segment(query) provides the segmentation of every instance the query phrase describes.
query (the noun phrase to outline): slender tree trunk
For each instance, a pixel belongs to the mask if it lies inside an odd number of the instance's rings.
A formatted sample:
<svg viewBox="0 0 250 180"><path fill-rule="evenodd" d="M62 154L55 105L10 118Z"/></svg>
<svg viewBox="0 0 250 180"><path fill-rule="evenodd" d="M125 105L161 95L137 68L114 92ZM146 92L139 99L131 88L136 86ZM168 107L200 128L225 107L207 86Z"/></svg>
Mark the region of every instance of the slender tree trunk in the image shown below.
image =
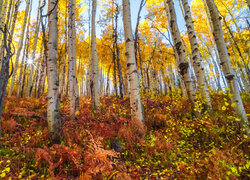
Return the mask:
<svg viewBox="0 0 250 180"><path fill-rule="evenodd" d="M115 93L116 96L118 96L117 80L117 73L116 69L117 71L116 64L116 55L114 49L114 47L112 53L113 62L114 66L113 64L113 81Z"/></svg>
<svg viewBox="0 0 250 180"><path fill-rule="evenodd" d="M42 62L43 56L43 47L44 47L42 43L41 45L40 54L39 58L37 62L35 76L36 83L32 86L36 86L31 89L35 92L34 93L33 96L36 97L37 97L37 93L39 82L39 80L41 76L41 72L40 67Z"/></svg>
<svg viewBox="0 0 250 180"><path fill-rule="evenodd" d="M127 72L129 84L129 89L130 103L132 114L132 119L137 119L140 121L144 122L144 117L143 108L140 96L139 89L139 83L138 74L134 49L134 41L132 31L131 22L130 1L128 0L123 0L123 20L125 36L125 44L126 50L125 54L127 59Z"/></svg>
<svg viewBox="0 0 250 180"><path fill-rule="evenodd" d="M45 82L47 69L48 53L47 55L48 49L48 44L47 40L46 29L45 25L43 21L43 17L42 15L43 9L45 6L45 0L43 0L42 6L38 9L40 9L40 14L41 18L40 16L41 21L40 21L41 23L43 38L42 37L44 49L43 58L41 64L41 73L39 81L38 88L37 96L40 97L44 92Z"/></svg>
<svg viewBox="0 0 250 180"><path fill-rule="evenodd" d="M15 61L15 63L12 76L11 81L10 87L9 91L8 96L11 96L12 94L13 89L15 84L15 80L18 67L19 60L21 51L23 47L23 43L24 35L27 24L28 17L29 11L31 0L27 0L26 8L24 17L24 21L22 27L22 31L20 35L20 38L17 51Z"/></svg>
<svg viewBox="0 0 250 180"><path fill-rule="evenodd" d="M106 95L109 96L110 85L109 84L110 78L109 78L111 66L111 64L108 69L107 76L107 80L106 91Z"/></svg>
<svg viewBox="0 0 250 180"><path fill-rule="evenodd" d="M49 17L48 15L49 22L48 27L49 25L48 40L48 56L47 65L48 71L47 69L48 76L47 80L48 84L47 101L47 115L48 129L54 141L58 140L61 127L61 122L59 108L59 83L57 69L57 59L58 49L57 51L58 42L57 44L58 39L57 18L57 6L58 0L49 0L48 3L48 7Z"/></svg>
<svg viewBox="0 0 250 180"><path fill-rule="evenodd" d="M222 17L223 21L230 35L234 45L236 49L237 50L241 60L242 60L242 64L244 65L247 75L249 83L250 81L250 70L246 63L245 59L242 54L240 49L234 37L233 33L230 28L227 24L226 19L223 15Z"/></svg>
<svg viewBox="0 0 250 180"><path fill-rule="evenodd" d="M40 75L38 83L37 96L36 96L37 98L41 97L44 92L44 85L46 77L46 57L44 56L46 56L45 54L42 58L41 63Z"/></svg>
<svg viewBox="0 0 250 180"><path fill-rule="evenodd" d="M33 79L33 75L35 62L35 58L37 45L39 33L40 27L40 15L38 10L37 15L37 19L36 23L37 22L35 30L35 35L33 44L33 48L32 52L31 61L33 64L30 64L29 70L29 74L28 81L26 89L26 97L30 97L31 95L31 88ZM38 7L40 7L41 1L42 0L39 0Z"/></svg>
<svg viewBox="0 0 250 180"><path fill-rule="evenodd" d="M9 42L12 42L12 40L15 28L17 17L18 13L18 9L21 2L21 0L17 0L15 4L15 8L12 20L11 28L10 33Z"/></svg>
<svg viewBox="0 0 250 180"><path fill-rule="evenodd" d="M25 61L26 58L27 60L27 56L26 55L28 54L27 50L28 52L29 42L29 24L28 22L27 29L26 37L23 50L22 60L19 72L18 82L17 87L18 85L17 90L17 95L16 95L18 99L21 95L22 97L22 91L24 80L23 82L23 77L25 77L25 73L27 65Z"/></svg>
<svg viewBox="0 0 250 180"><path fill-rule="evenodd" d="M92 21L91 38L91 83L90 81L91 96L93 101L93 105L95 108L99 108L100 106L100 101L99 82L98 84L99 79L98 74L99 76L98 69L98 61L97 57L96 40L96 31L95 26L96 20L96 12L97 0L93 0L92 3Z"/></svg>
<svg viewBox="0 0 250 180"><path fill-rule="evenodd" d="M116 54L116 58L118 73L119 83L119 87L120 97L123 98L123 79L121 70L120 57L120 52L118 44L118 32L117 34L118 28L118 16L119 14L118 5L116 4L115 22L114 35L114 39Z"/></svg>
<svg viewBox="0 0 250 180"><path fill-rule="evenodd" d="M179 29L177 25L177 22L175 10L173 0L165 0L165 4L167 11L167 13L169 13L169 23L173 41L175 46L176 53L178 56L178 61L180 73L183 79L185 86L187 92L188 98L191 104L193 112L194 112L195 116L199 116L199 112L198 108L195 103L196 101L196 97L194 89L190 75L188 71L189 67L189 63L186 60L185 53L182 42L181 43L181 38Z"/></svg>
<svg viewBox="0 0 250 180"><path fill-rule="evenodd" d="M75 16L76 12L76 0L72 0L73 4L72 11L73 9L73 14L74 14L72 19L73 23L72 25L73 31L73 53L74 61L73 65L74 71L73 70L75 78L74 79L75 98L76 104L76 111L79 111L80 110L79 95L79 87L77 79L77 67L76 50L76 24L75 26L76 20Z"/></svg>
<svg viewBox="0 0 250 180"><path fill-rule="evenodd" d="M204 100L204 108L212 110L211 100L210 97L209 93L208 88L205 82L204 68L202 67L200 54L199 50L198 43L195 33L194 26L191 13L190 7L188 3L188 0L182 0L183 8L184 6L185 15L185 19L187 26L188 34L191 47L192 51L192 57L194 69L198 84L198 88Z"/></svg>
<svg viewBox="0 0 250 180"><path fill-rule="evenodd" d="M89 36L89 56L88 61L89 59L88 63L86 82L86 89L87 97L90 98L91 98L90 80L92 78L90 77L91 71L91 46L90 48L91 44L91 38L90 40L91 36L91 1L89 0L88 9L88 16L89 20L88 20Z"/></svg>
<svg viewBox="0 0 250 180"><path fill-rule="evenodd" d="M135 31L135 43L134 41L135 46L135 50L136 64L138 61L137 53L138 51L138 45L139 37L138 33L139 31L139 27L141 16L140 17L143 6L145 6L146 2L145 0L141 0L140 6L139 9L137 16L137 19Z"/></svg>
<svg viewBox="0 0 250 180"><path fill-rule="evenodd" d="M239 90L236 80L235 74L232 67L227 49L223 35L222 25L221 24L218 10L213 0L206 0L207 5L209 9L212 21L214 28L214 32L213 30L214 37L219 54L223 71L225 75L231 96L231 100L234 105L234 109L236 113L236 114L241 120L241 124L243 128L244 126L247 135L249 136L248 120L246 114L242 101Z"/></svg>
<svg viewBox="0 0 250 180"><path fill-rule="evenodd" d="M65 95L66 90L65 85L66 79L65 75L66 71L66 65L68 45L67 43L68 41L68 29L67 12L67 8L65 8L65 18L64 16L65 24L65 54L62 60L62 70L61 70L59 78L60 78L60 91L59 89L60 97L66 96ZM67 1L66 2L67 4Z"/></svg>
<svg viewBox="0 0 250 180"><path fill-rule="evenodd" d="M3 27L5 23L6 14L8 2L8 0L4 0L6 1L3 3L2 2L2 7L0 17L0 27ZM0 44L3 42L2 39L3 41L2 36L2 31L0 31ZM1 44L0 48L2 46Z"/></svg>
<svg viewBox="0 0 250 180"><path fill-rule="evenodd" d="M0 15L2 11L3 1L4 0L0 0Z"/></svg>
<svg viewBox="0 0 250 180"><path fill-rule="evenodd" d="M8 22L10 21L10 15L12 7L12 1L14 0L11 0L9 3L9 4L8 8L6 4L6 9L4 13L4 22L3 22L2 26L0 26L3 29L1 30L0 31L0 44L1 42L2 34L1 34L3 31L8 29L9 30ZM4 58L5 49L4 46L5 46L4 42L3 42L0 47L0 67L1 69L1 64ZM8 38L9 41L10 37L10 35ZM8 19L5 20L5 18L6 18ZM6 21L6 24L5 22Z"/></svg>
<svg viewBox="0 0 250 180"><path fill-rule="evenodd" d="M9 18L9 14L8 12L7 22L4 27L1 27L1 31L3 34L3 42L2 40L4 50L3 52L3 56L4 56L2 60L0 74L0 120L1 118L2 108L3 108L6 91L9 78L9 62L11 58L14 54L11 49L11 39L12 39L11 35L9 36L8 37L8 32L7 25L10 19ZM0 140L1 138L1 122L0 124ZM11 7L12 6L8 7L11 8Z"/></svg>
<svg viewBox="0 0 250 180"><path fill-rule="evenodd" d="M73 24L75 23L74 21L75 17L74 19L75 14L73 9L75 5L74 0L69 0L68 12L69 16L68 23L68 46L69 44L68 51L68 55L69 63L68 70L69 78L68 76L69 83L69 87L70 105L70 115L72 119L75 119L76 105L76 91L75 87L76 79L76 74L74 64L76 60L74 54L74 43L76 43L76 42L73 36Z"/></svg>

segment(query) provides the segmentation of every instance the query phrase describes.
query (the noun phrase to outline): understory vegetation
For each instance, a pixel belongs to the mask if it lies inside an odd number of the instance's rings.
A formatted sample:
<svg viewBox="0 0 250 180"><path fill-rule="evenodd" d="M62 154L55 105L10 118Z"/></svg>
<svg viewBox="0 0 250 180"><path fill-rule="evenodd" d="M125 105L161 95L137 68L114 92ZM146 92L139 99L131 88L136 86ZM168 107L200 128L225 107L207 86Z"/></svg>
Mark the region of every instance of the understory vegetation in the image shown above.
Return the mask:
<svg viewBox="0 0 250 180"><path fill-rule="evenodd" d="M46 97L38 99L32 98L20 98L12 97L6 98L1 122L2 135L0 151L0 179L7 179L135 179L243 179L249 179L250 160L249 155L249 140L239 126L239 119L234 115L228 95L221 91L217 94L212 93L212 104L215 112L203 112L202 118L192 117L190 103L175 93L170 96L158 96L146 93L142 95L145 118L145 123L131 119L128 97L122 100L115 97L101 97L101 106L99 110L92 109L90 100L85 98L80 99L80 112L76 112L76 119L72 121L69 115L69 99L61 98L60 109L62 122L61 141L57 144L53 144L48 133L46 118ZM248 97L243 97L246 112L250 114L250 103Z"/></svg>

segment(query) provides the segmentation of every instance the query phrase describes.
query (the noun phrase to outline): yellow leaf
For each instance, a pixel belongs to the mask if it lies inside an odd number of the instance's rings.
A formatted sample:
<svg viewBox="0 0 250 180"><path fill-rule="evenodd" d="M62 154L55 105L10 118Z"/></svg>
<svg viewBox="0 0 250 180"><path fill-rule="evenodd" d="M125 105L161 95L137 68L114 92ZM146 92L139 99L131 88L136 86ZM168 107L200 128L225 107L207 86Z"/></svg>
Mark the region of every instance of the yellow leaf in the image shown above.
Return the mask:
<svg viewBox="0 0 250 180"><path fill-rule="evenodd" d="M225 105L224 107L223 105L222 110L225 111L226 109Z"/></svg>
<svg viewBox="0 0 250 180"><path fill-rule="evenodd" d="M240 121L240 119L239 118L235 118L235 121Z"/></svg>
<svg viewBox="0 0 250 180"><path fill-rule="evenodd" d="M236 103L235 102L231 104L231 107L236 107Z"/></svg>

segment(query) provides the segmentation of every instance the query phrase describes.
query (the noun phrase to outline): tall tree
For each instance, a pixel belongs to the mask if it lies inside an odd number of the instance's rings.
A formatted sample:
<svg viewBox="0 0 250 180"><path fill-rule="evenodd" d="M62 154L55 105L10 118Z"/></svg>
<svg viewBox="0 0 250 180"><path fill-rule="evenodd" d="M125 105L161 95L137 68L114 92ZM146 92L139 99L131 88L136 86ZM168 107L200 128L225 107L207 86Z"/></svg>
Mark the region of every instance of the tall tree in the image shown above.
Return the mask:
<svg viewBox="0 0 250 180"><path fill-rule="evenodd" d="M70 114L72 119L76 118L75 117L76 105L76 70L75 65L76 57L74 53L75 52L74 50L76 42L75 36L74 36L75 20L75 11L74 13L75 0L69 0L68 13L69 20L68 21L68 54L69 64L68 68L69 82L69 87L70 105Z"/></svg>
<svg viewBox="0 0 250 180"><path fill-rule="evenodd" d="M123 98L123 79L121 70L120 57L120 49L118 45L118 22L119 8L118 4L115 4L116 7L115 8L114 19L115 17L114 33L114 47L116 48L114 48L116 52L116 60L118 72L119 85L119 89L120 97Z"/></svg>
<svg viewBox="0 0 250 180"><path fill-rule="evenodd" d="M33 75L35 60L36 51L38 39L40 27L40 18L41 20L40 15L38 10L37 15L36 26L35 31L35 35L33 45L33 47L31 59L31 63L32 63L29 68L29 74L27 86L26 91L26 97L30 97L32 89L31 88L33 87L32 83L33 79ZM41 0L39 0L38 7L40 7Z"/></svg>
<svg viewBox="0 0 250 180"><path fill-rule="evenodd" d="M49 0L48 3L48 25L49 29L48 36L48 49L47 70L47 80L48 84L47 101L47 116L48 128L49 132L51 135L53 140L57 140L59 136L58 137L61 127L61 122L59 108L59 83L57 69L57 61L58 47L57 49L58 43L58 37L57 16L57 6L58 0Z"/></svg>
<svg viewBox="0 0 250 180"><path fill-rule="evenodd" d="M202 67L200 53L198 45L198 42L195 33L194 26L191 13L190 7L188 3L188 0L182 0L182 4L184 8L185 15L185 19L187 26L188 35L192 51L192 55L193 65L194 69L198 84L198 88L205 102L204 101L205 108L209 108L211 110L212 108L211 101L207 85L206 84L205 79L204 68Z"/></svg>
<svg viewBox="0 0 250 180"><path fill-rule="evenodd" d="M196 97L193 85L189 72L189 64L187 60L186 59L184 48L182 43L179 29L177 23L176 13L175 11L174 4L173 0L164 0L165 4L168 15L169 20L169 24L171 32L172 38L174 45L174 49L176 53L176 59L179 67L180 75L182 76L185 86L187 92L188 98L191 103L191 105L195 115L198 116L199 116L198 107L195 107Z"/></svg>
<svg viewBox="0 0 250 180"><path fill-rule="evenodd" d="M237 116L241 119L241 124L243 128L244 126L247 135L249 136L249 130L248 125L249 125L246 113L243 105L238 86L236 77L234 71L232 67L227 48L225 42L223 34L222 26L220 21L221 19L216 5L214 1L215 0L206 0L207 5L209 10L213 26L214 27L213 32L214 37L219 54L222 68L224 75L225 75L231 96L231 100L234 105L235 106L233 106Z"/></svg>
<svg viewBox="0 0 250 180"><path fill-rule="evenodd" d="M96 47L96 30L95 26L96 20L96 12L97 0L93 0L92 3L92 15L91 28L92 26L91 33L91 78L90 82L91 98L92 98L94 107L98 108L99 106L100 108L100 97L99 86L98 79L99 81L98 75L99 77L98 68L97 50Z"/></svg>
<svg viewBox="0 0 250 180"><path fill-rule="evenodd" d="M1 114L4 102L6 91L7 86L9 78L9 63L11 58L14 54L12 51L11 46L11 42L12 36L10 35L9 34L7 27L7 26L9 19L9 13L7 19L7 21L3 28L0 25L0 31L2 32L3 36L3 42L2 40L4 50L3 51L3 57L0 69L0 117L1 119ZM0 140L1 138L1 123L0 125ZM11 8L11 7L12 6L8 7Z"/></svg>
<svg viewBox="0 0 250 180"><path fill-rule="evenodd" d="M144 117L143 108L140 96L139 89L139 84L138 73L137 69L136 62L134 47L134 41L132 31L131 22L130 1L128 0L123 0L123 20L125 36L125 44L126 48L125 53L127 60L127 73L129 84L129 88L130 104L132 115L132 119L137 119L141 121L144 121Z"/></svg>
<svg viewBox="0 0 250 180"><path fill-rule="evenodd" d="M26 3L26 7L22 29L20 36L21 38L19 39L18 48L16 54L15 63L13 73L11 80L10 88L8 94L8 96L11 96L12 94L13 89L15 84L15 82L18 66L20 56L22 48L23 48L24 36L25 30L26 30L29 11L31 0L27 0Z"/></svg>

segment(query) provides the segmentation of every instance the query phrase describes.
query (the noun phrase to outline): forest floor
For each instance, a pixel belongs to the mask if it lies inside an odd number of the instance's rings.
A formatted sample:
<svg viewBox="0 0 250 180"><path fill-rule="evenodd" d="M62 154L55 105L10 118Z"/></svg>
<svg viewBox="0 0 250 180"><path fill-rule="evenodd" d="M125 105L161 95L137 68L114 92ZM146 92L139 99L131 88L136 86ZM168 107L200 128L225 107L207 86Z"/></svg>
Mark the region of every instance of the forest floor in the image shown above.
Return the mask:
<svg viewBox="0 0 250 180"><path fill-rule="evenodd" d="M178 96L171 97L167 96L142 96L145 116L145 124L130 120L129 99L122 100L114 97L105 97L101 99L101 107L99 111L93 110L89 99L84 98L80 99L80 110L74 121L69 118L69 102L67 98L61 100L60 104L62 124L60 144L52 144L48 132L46 120L46 98L34 99L28 99L12 97L6 99L1 121L2 136L0 150L0 179L100 179L115 179L119 180L126 179L225 179L250 179L249 139L242 133L238 125L239 119L235 117L228 96L222 92L212 95L213 113L204 112L201 118L192 118L190 104L184 99ZM250 113L250 101L245 98L244 105L248 114Z"/></svg>

